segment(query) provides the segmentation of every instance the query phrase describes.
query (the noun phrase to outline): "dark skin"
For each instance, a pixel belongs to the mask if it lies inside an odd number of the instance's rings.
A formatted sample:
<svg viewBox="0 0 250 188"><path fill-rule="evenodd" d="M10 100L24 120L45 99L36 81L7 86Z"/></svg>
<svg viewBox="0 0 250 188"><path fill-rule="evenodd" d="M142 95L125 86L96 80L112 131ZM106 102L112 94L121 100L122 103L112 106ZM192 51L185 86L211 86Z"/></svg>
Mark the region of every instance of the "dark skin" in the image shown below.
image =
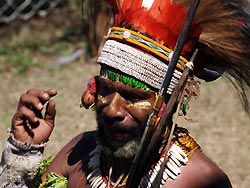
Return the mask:
<svg viewBox="0 0 250 188"><path fill-rule="evenodd" d="M104 142L114 150L126 143L140 134L142 130L148 114L151 110L155 99L155 93L130 87L120 83L114 82L102 78L99 80L101 86L97 91L99 96L96 104L97 120ZM19 102L17 110L12 120L12 132L16 139L25 142L36 144L42 143L48 139L54 127L54 120L56 112L54 103L52 97L56 95L56 90L43 91L39 90L29 90L26 94L22 95ZM88 174L89 170L88 166L89 154L96 146L96 131L95 131L80 134L70 141L67 145L63 147L45 173L42 178L45 180L46 174L50 172L54 172L59 175L68 179L68 188L74 188L79 187L86 188L90 186L87 184L85 174ZM172 188L230 188L231 186L229 179L222 170L199 150L193 154L186 166L181 167L182 174L175 180L168 180L163 187ZM117 158L114 158L113 165L114 172L112 176L113 182L122 173L128 172L131 161ZM41 116L40 111L46 106L44 118Z"/></svg>

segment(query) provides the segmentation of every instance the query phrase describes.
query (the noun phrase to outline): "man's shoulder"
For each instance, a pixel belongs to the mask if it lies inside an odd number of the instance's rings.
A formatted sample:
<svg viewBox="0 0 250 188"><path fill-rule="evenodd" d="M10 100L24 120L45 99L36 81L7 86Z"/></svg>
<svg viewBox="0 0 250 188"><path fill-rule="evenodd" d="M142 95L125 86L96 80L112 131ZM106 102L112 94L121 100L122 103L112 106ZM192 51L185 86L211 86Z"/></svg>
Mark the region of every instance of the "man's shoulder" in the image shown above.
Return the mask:
<svg viewBox="0 0 250 188"><path fill-rule="evenodd" d="M198 183L205 188L207 187L220 188L230 188L231 186L230 180L223 170L213 161L206 155L202 152L198 151L191 157L189 162L186 167L188 172L192 174L193 174L193 182L197 182Z"/></svg>
<svg viewBox="0 0 250 188"><path fill-rule="evenodd" d="M165 187L173 188L171 187L187 188L231 188L231 184L227 175L208 157L202 152L198 149L189 160L187 164L187 165L181 167L181 174L174 180L168 180L164 186Z"/></svg>
<svg viewBox="0 0 250 188"><path fill-rule="evenodd" d="M79 134L69 141L69 143L65 146L69 145L84 144L86 142L87 142L89 143L87 144L91 144L88 142L95 142L96 142L96 136L97 132L98 131L95 130L91 131L83 132Z"/></svg>
<svg viewBox="0 0 250 188"><path fill-rule="evenodd" d="M83 132L79 134L69 141L61 150L67 153L87 153L91 152L95 147L96 145L96 135L97 131L90 131L86 132Z"/></svg>
<svg viewBox="0 0 250 188"><path fill-rule="evenodd" d="M88 168L87 163L88 165L89 159L89 153L95 149L96 145L96 131L88 131L90 132L85 132L78 135L69 142L66 146L67 148L68 146L67 155L67 162L69 166L73 166L78 163L79 164L81 164L83 169L87 170Z"/></svg>
<svg viewBox="0 0 250 188"><path fill-rule="evenodd" d="M59 175L59 176L66 177L70 174L73 174L78 173L76 169L78 169L78 170L80 174L82 170L88 170L88 169L87 165L89 161L89 154L96 146L96 131L91 131L87 132L84 132L79 134L68 142L59 152L54 159L48 169L46 173L53 172Z"/></svg>

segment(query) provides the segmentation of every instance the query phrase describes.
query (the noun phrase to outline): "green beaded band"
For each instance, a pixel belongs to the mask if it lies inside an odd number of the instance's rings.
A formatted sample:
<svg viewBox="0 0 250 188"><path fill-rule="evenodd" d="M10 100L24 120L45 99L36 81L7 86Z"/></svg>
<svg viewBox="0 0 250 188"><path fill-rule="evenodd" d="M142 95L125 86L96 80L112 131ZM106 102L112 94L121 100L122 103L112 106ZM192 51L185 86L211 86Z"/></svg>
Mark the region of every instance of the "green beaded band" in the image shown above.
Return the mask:
<svg viewBox="0 0 250 188"><path fill-rule="evenodd" d="M100 71L100 75L105 77L112 81L117 81L126 85L133 87L140 88L138 89L152 90L148 85L136 79L124 74L121 72L115 69L109 68L105 66L102 66Z"/></svg>

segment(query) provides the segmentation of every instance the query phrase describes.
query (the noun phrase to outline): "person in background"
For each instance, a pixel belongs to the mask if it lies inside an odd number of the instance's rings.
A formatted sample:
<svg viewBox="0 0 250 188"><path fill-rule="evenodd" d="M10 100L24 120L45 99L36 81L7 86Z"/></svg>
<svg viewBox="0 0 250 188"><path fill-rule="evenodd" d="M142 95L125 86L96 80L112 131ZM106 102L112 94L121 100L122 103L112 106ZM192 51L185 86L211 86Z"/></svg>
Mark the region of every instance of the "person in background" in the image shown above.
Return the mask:
<svg viewBox="0 0 250 188"><path fill-rule="evenodd" d="M45 91L34 89L30 89L24 94L20 98L16 112L13 117L8 139L3 152L0 167L0 177L1 187L17 188L22 187L47 187L90 188L141 187L194 188L228 188L232 187L228 176L210 159L202 152L201 148L187 130L178 125L175 128L173 134L169 134L168 129L174 122L172 114L164 123L168 126L158 137L157 141L149 140L149 144L154 146L153 152L146 158L142 158L143 164L139 168L143 173L138 186L128 184L132 177L134 160L140 150L142 140L150 113L156 108L160 88L177 42L190 6L191 1L183 0L142 0L137 1L125 0L120 1L111 0L107 1L114 11L114 21L108 33L104 44L97 60L100 66L100 75L91 78L81 98L82 104L85 108L94 108L98 125L97 130L81 133L74 138L60 150L53 160L49 159L42 162L42 154L55 125L56 108L52 98L58 93L54 89ZM173 74L165 97L155 120L155 126L164 116L164 109L168 107L178 84L187 67L193 69L188 78L180 103L181 109L177 108L183 115L187 113L185 107L192 97L198 97L199 91L195 77L209 81L215 80L221 76L225 76L238 93L248 115L249 113L250 61L250 11L250 4L248 0L201 0L196 13L184 46ZM189 62L197 48L198 53L191 67ZM45 114L40 113L46 107Z"/></svg>

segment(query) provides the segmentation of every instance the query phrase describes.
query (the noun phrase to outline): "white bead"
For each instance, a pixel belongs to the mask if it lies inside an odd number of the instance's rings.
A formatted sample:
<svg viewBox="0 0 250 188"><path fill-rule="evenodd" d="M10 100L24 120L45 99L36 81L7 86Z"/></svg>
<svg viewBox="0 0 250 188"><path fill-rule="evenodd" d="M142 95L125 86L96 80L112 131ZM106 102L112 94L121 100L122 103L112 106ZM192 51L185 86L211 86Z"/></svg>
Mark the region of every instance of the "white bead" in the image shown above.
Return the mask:
<svg viewBox="0 0 250 188"><path fill-rule="evenodd" d="M148 176L148 174L146 175L145 176L147 184L146 182L146 188L151 188L151 184L150 179Z"/></svg>
<svg viewBox="0 0 250 188"><path fill-rule="evenodd" d="M106 186L107 186L105 182L103 182L99 188L106 188Z"/></svg>
<svg viewBox="0 0 250 188"><path fill-rule="evenodd" d="M98 188L102 182L102 177L100 176L101 177L97 177L94 181L93 188Z"/></svg>
<svg viewBox="0 0 250 188"><path fill-rule="evenodd" d="M129 31L124 31L123 34L123 38L127 39L130 38L131 34Z"/></svg>
<svg viewBox="0 0 250 188"><path fill-rule="evenodd" d="M188 162L188 159L182 156L182 155L175 151L170 151L171 154L175 157L181 162L185 164Z"/></svg>
<svg viewBox="0 0 250 188"><path fill-rule="evenodd" d="M176 179L177 177L177 176L173 174L170 170L166 168L166 170L165 170L168 175L171 179Z"/></svg>
<svg viewBox="0 0 250 188"><path fill-rule="evenodd" d="M166 171L167 170L164 170L163 175L162 177L165 182L169 177Z"/></svg>
<svg viewBox="0 0 250 188"><path fill-rule="evenodd" d="M180 161L179 161L172 155L170 155L169 158L169 160L176 164L178 166L182 165L181 164Z"/></svg>
<svg viewBox="0 0 250 188"><path fill-rule="evenodd" d="M170 171L174 173L173 174L177 176L179 173L180 175L180 169L172 163L171 162L167 162L167 166ZM177 168L176 169L176 167L177 167Z"/></svg>
<svg viewBox="0 0 250 188"><path fill-rule="evenodd" d="M186 157L187 156L183 150L178 146L174 144L171 146L174 148L171 148L178 151L178 153L179 153L184 157Z"/></svg>

